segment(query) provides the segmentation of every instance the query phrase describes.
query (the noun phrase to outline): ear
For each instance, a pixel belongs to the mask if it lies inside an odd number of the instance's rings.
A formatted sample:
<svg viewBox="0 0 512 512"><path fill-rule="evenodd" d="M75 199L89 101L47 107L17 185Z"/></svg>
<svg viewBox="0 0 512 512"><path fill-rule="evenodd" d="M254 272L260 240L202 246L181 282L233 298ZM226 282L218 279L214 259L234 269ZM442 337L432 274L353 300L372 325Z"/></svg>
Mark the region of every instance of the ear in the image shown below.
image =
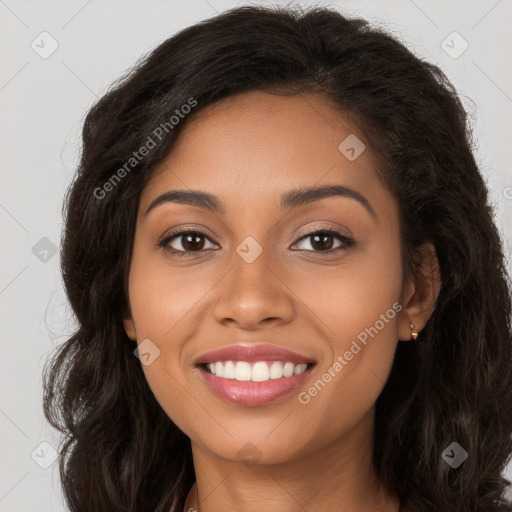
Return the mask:
<svg viewBox="0 0 512 512"><path fill-rule="evenodd" d="M132 341L136 341L137 339L135 327L135 325L130 311L129 308L125 308L122 317L124 329L127 335Z"/></svg>
<svg viewBox="0 0 512 512"><path fill-rule="evenodd" d="M422 330L433 312L442 285L441 280L439 265L435 248L432 243L425 243L416 250L415 255L415 264L413 268L413 277L404 285L403 302L404 307L400 317L399 332L399 339L403 341L411 340L411 322L419 333Z"/></svg>

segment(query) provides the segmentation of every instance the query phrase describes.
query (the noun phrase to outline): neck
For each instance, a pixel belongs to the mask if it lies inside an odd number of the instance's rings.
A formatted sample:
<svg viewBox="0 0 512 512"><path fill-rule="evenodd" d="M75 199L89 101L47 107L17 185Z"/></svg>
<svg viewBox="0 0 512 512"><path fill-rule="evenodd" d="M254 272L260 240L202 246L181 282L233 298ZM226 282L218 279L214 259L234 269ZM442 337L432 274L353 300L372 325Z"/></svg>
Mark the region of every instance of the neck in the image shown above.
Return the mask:
<svg viewBox="0 0 512 512"><path fill-rule="evenodd" d="M294 459L279 463L249 465L219 457L204 448L192 443L196 482L189 493L184 512L223 512L228 509L243 512L260 512L264 510L278 510L282 512L295 512L300 509L315 512L334 510L341 512L361 512L371 510L382 512L397 512L399 508L398 501L392 497L380 486L371 462L373 423L369 421L366 428L358 427L332 443L309 451L304 451ZM372 414L368 420L373 420Z"/></svg>

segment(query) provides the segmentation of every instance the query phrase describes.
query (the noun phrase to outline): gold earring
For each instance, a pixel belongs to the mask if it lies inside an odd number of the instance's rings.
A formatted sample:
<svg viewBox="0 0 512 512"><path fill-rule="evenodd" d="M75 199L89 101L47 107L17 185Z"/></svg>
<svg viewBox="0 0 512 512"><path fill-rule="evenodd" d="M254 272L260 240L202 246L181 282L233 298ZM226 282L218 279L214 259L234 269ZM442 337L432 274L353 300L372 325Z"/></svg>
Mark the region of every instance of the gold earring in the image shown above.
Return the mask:
<svg viewBox="0 0 512 512"><path fill-rule="evenodd" d="M412 338L415 342L417 340L419 332L415 329L413 324L411 323L410 322L411 334Z"/></svg>

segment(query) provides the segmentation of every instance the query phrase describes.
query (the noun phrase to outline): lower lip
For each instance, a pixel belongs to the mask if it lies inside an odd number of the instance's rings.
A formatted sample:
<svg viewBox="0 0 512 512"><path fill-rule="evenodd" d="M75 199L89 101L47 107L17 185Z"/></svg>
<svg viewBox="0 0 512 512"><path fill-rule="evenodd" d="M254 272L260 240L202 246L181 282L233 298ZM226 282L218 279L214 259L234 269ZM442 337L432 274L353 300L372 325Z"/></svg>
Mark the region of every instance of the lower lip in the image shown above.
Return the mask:
<svg viewBox="0 0 512 512"><path fill-rule="evenodd" d="M256 406L266 404L274 401L290 393L301 385L309 376L315 365L312 364L301 374L261 382L243 381L238 381L234 379L226 379L212 374L200 366L197 367L202 377L208 386L222 398L228 402L246 406Z"/></svg>

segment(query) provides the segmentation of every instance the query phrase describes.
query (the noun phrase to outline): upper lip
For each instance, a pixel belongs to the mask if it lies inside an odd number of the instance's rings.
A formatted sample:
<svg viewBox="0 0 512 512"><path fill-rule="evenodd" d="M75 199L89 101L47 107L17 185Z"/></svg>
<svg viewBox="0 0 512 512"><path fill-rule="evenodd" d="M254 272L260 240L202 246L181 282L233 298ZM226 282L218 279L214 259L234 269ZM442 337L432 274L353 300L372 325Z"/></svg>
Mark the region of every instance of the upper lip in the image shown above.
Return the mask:
<svg viewBox="0 0 512 512"><path fill-rule="evenodd" d="M231 360L252 362L265 361L280 361L291 362L297 364L306 364L315 362L311 359L286 349L270 344L234 344L204 354L198 357L194 362L195 365Z"/></svg>

